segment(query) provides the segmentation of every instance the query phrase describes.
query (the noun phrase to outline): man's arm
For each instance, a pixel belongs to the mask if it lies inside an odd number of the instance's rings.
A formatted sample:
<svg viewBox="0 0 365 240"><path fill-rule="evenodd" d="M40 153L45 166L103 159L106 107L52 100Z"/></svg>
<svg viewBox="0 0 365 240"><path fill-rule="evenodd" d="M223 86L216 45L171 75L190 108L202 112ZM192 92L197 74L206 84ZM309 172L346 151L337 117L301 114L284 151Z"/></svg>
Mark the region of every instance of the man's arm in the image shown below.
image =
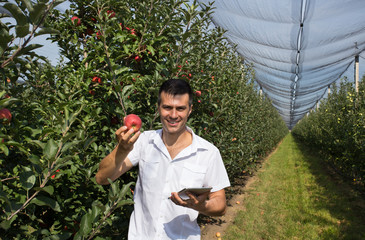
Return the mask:
<svg viewBox="0 0 365 240"><path fill-rule="evenodd" d="M197 211L202 214L209 216L221 216L225 214L226 208L226 204L225 189L220 190L215 192L209 192L196 196L191 193L186 193L189 199L185 200L181 199L176 192L172 192L171 200L176 204L182 206L191 208Z"/></svg>
<svg viewBox="0 0 365 240"><path fill-rule="evenodd" d="M101 161L99 165L99 169L95 177L98 184L105 185L109 184L108 179L109 177L113 181L126 172L132 168L133 166L131 162L127 157L129 153L133 148L133 146L140 134L139 130L135 135L132 127L128 132L126 125L116 131L116 135L118 143L115 149Z"/></svg>

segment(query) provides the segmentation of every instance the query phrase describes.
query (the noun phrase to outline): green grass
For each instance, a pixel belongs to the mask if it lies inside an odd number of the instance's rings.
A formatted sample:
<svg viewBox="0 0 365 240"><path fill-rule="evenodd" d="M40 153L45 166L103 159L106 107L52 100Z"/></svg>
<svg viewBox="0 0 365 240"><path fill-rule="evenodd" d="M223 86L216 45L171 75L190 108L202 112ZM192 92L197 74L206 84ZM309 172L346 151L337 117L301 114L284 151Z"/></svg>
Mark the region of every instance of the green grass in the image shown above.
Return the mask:
<svg viewBox="0 0 365 240"><path fill-rule="evenodd" d="M365 200L352 190L336 176L332 176L324 169L322 160L307 149L300 147L289 133L277 150L265 163L263 167L257 174L258 179L250 187L247 191L248 196L244 201L245 211L238 212L233 225L229 226L222 239L226 240L245 239L253 240L262 239L338 239L365 240Z"/></svg>

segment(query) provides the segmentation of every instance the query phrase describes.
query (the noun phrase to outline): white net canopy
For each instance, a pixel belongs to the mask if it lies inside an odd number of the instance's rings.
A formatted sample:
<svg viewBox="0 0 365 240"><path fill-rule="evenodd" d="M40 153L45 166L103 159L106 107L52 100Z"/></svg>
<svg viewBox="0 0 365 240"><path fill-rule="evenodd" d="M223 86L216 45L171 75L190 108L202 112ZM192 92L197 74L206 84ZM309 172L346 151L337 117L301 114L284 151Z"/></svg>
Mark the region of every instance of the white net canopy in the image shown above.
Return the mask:
<svg viewBox="0 0 365 240"><path fill-rule="evenodd" d="M282 0L278 1L268 0L217 0L213 3L214 11L211 18L215 25L227 30L225 35L230 42L237 45L238 53L243 57L245 62L252 63L255 70L255 80L270 99L279 112L290 129L324 96L329 85L339 79L342 75L353 63L356 56L364 57L363 52L365 45L365 0ZM210 0L198 0L198 3L209 4Z"/></svg>

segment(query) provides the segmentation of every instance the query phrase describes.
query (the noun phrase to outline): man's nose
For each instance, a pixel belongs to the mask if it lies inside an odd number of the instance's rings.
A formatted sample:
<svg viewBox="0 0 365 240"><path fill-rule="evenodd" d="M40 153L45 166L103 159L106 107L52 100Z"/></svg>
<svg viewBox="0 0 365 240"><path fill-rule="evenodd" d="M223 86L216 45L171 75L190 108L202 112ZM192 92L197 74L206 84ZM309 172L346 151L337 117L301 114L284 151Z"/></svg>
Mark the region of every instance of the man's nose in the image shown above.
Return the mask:
<svg viewBox="0 0 365 240"><path fill-rule="evenodd" d="M177 118L178 117L177 110L176 109L172 109L170 115L171 118Z"/></svg>

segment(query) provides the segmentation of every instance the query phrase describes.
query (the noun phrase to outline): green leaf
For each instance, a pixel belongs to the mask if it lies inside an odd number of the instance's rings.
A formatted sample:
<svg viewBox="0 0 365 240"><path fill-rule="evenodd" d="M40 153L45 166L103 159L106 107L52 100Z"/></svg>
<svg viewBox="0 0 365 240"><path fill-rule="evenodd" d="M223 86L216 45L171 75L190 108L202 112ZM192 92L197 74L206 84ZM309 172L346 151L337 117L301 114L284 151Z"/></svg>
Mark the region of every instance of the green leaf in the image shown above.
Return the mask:
<svg viewBox="0 0 365 240"><path fill-rule="evenodd" d="M33 24L38 25L41 17L43 17L47 8L47 7L46 3L40 2L34 6L32 11L30 11L29 15L30 19Z"/></svg>
<svg viewBox="0 0 365 240"><path fill-rule="evenodd" d="M73 235L72 234L71 232L63 232L63 233L50 236L51 237L41 238L44 240L64 240L71 239L69 238Z"/></svg>
<svg viewBox="0 0 365 240"><path fill-rule="evenodd" d="M20 182L23 188L27 190L31 189L34 185L36 181L36 177L33 172L29 167L23 166L23 172L21 172L19 178L20 176Z"/></svg>
<svg viewBox="0 0 365 240"><path fill-rule="evenodd" d="M50 139L46 144L44 150L43 149L43 154L45 155L47 159L52 160L54 159L57 153L58 147L58 146L54 140L52 139Z"/></svg>
<svg viewBox="0 0 365 240"><path fill-rule="evenodd" d="M91 219L94 223L95 221L100 214L101 210L99 207L100 206L94 205L92 207Z"/></svg>
<svg viewBox="0 0 365 240"><path fill-rule="evenodd" d="M87 213L82 217L80 225L80 230L82 235L84 236L88 234L92 229L92 220L91 215L89 212Z"/></svg>
<svg viewBox="0 0 365 240"><path fill-rule="evenodd" d="M111 179L108 178L108 180L110 184L110 188L109 193L110 193L109 195L114 197L119 192L118 183L119 182L111 182Z"/></svg>
<svg viewBox="0 0 365 240"><path fill-rule="evenodd" d="M151 52L152 56L155 55L155 51L153 47L149 45L148 44L147 49Z"/></svg>
<svg viewBox="0 0 365 240"><path fill-rule="evenodd" d="M35 204L39 206L47 206L51 207L54 211L61 212L60 206L57 201L54 200L48 197L44 196L37 196L29 203L31 204Z"/></svg>
<svg viewBox="0 0 365 240"><path fill-rule="evenodd" d="M2 53L11 41L12 39L11 35L9 33L8 29L4 28L0 25L0 53Z"/></svg>
<svg viewBox="0 0 365 240"><path fill-rule="evenodd" d="M30 155L29 158L28 158L30 162L36 165L40 165L41 164L40 159L38 156L34 155Z"/></svg>
<svg viewBox="0 0 365 240"><path fill-rule="evenodd" d="M84 150L85 150L93 143L97 140L96 137L92 137L94 138L90 138L86 140L83 146Z"/></svg>
<svg viewBox="0 0 365 240"><path fill-rule="evenodd" d="M19 55L23 55L28 53L33 50L44 46L40 44L30 44L19 51Z"/></svg>
<svg viewBox="0 0 365 240"><path fill-rule="evenodd" d="M72 138L76 137L78 134L78 132L71 132L73 133L68 133L62 138L62 142L67 142Z"/></svg>
<svg viewBox="0 0 365 240"><path fill-rule="evenodd" d="M63 146L61 152L62 150L62 153L67 151L69 149L73 147L74 146L78 145L81 141L71 141L73 142L68 142L65 144Z"/></svg>
<svg viewBox="0 0 365 240"><path fill-rule="evenodd" d="M34 34L35 37L46 34L57 34L61 33L57 30L52 28L47 27L49 28L43 28Z"/></svg>
<svg viewBox="0 0 365 240"><path fill-rule="evenodd" d="M127 100L128 95L129 96L133 89L133 86L132 85L128 85L124 87L123 86L122 95L124 101Z"/></svg>
<svg viewBox="0 0 365 240"><path fill-rule="evenodd" d="M4 201L8 206L9 211L11 211L12 207L11 201L7 198L7 194L0 190L0 199Z"/></svg>
<svg viewBox="0 0 365 240"><path fill-rule="evenodd" d="M29 34L30 32L29 28L29 24L24 24L26 25L17 25L15 28L16 32L16 36L20 38L22 38Z"/></svg>
<svg viewBox="0 0 365 240"><path fill-rule="evenodd" d="M0 101L0 106L2 107L6 107L19 100L16 98L6 98L1 100Z"/></svg>
<svg viewBox="0 0 365 240"><path fill-rule="evenodd" d="M55 129L51 128L45 128L41 130L40 130L42 134L41 133L41 137L45 137L46 135L50 133L54 133L55 131ZM40 133L38 129L34 131L32 135L33 137L37 136L35 135Z"/></svg>
<svg viewBox="0 0 365 240"><path fill-rule="evenodd" d="M14 216L14 217L9 220L5 220L0 223L0 228L4 228L2 229L7 230L10 228L11 224L17 217L17 215Z"/></svg>
<svg viewBox="0 0 365 240"><path fill-rule="evenodd" d="M40 187L35 187L34 190L37 190L38 192L38 190L47 192L48 194L53 195L54 191L54 187L52 186L46 186L42 188Z"/></svg>
<svg viewBox="0 0 365 240"><path fill-rule="evenodd" d="M122 67L116 70L115 71L115 75L119 75L119 74L127 71L131 68L127 67Z"/></svg>
<svg viewBox="0 0 365 240"><path fill-rule="evenodd" d="M97 236L92 240L104 240L106 239L98 236Z"/></svg>
<svg viewBox="0 0 365 240"><path fill-rule="evenodd" d="M33 11L33 6L30 0L20 0L26 7L27 8L29 12Z"/></svg>
<svg viewBox="0 0 365 240"><path fill-rule="evenodd" d="M35 144L41 148L44 149L46 144L45 143L38 140L32 140L31 142Z"/></svg>
<svg viewBox="0 0 365 240"><path fill-rule="evenodd" d="M116 207L117 208L119 208L125 205L130 205L134 204L134 201L130 199L126 199L128 200L123 200L119 201Z"/></svg>
<svg viewBox="0 0 365 240"><path fill-rule="evenodd" d="M3 144L0 144L0 153L2 151L7 157L9 154L9 150L7 146Z"/></svg>
<svg viewBox="0 0 365 240"><path fill-rule="evenodd" d="M123 49L125 53L125 54L129 54L130 50L127 45L123 44Z"/></svg>
<svg viewBox="0 0 365 240"><path fill-rule="evenodd" d="M125 197L126 193L130 190L130 186L134 184L134 182L129 182L128 184L124 185L122 189L119 194L119 199L121 199Z"/></svg>
<svg viewBox="0 0 365 240"><path fill-rule="evenodd" d="M9 11L16 20L17 21L17 25L22 26L27 24L27 18L23 13L20 8L16 5L11 3L7 3L3 5L3 9L4 8ZM29 25L28 26L29 28Z"/></svg>

